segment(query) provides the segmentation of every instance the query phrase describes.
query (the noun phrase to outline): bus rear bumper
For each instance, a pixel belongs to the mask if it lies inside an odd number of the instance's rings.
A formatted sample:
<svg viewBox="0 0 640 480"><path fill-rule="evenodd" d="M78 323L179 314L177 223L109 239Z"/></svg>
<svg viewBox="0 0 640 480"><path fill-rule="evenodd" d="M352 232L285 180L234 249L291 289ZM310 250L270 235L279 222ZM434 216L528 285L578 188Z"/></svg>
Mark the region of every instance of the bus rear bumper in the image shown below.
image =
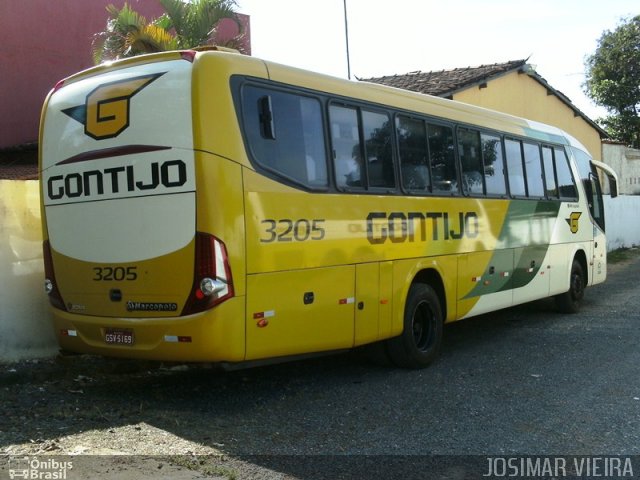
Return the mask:
<svg viewBox="0 0 640 480"><path fill-rule="evenodd" d="M171 361L206 362L242 362L245 358L245 297L234 297L208 311L185 317L143 318L130 318L98 317L71 313L52 308L54 329L60 348L69 352L84 353L115 357Z"/></svg>

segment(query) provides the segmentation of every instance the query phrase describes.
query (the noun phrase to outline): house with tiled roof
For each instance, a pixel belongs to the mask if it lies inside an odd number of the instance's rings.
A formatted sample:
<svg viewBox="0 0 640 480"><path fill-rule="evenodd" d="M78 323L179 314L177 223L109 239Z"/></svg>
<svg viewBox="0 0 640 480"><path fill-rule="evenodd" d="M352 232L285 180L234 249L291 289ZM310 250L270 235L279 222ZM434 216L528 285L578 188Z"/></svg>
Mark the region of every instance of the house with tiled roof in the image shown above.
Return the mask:
<svg viewBox="0 0 640 480"><path fill-rule="evenodd" d="M607 137L606 132L578 108L561 92L553 88L525 59L480 66L428 72L417 71L405 74L363 79L361 80L455 100L503 112L556 126L576 137L589 151L595 159L602 160L602 140Z"/></svg>

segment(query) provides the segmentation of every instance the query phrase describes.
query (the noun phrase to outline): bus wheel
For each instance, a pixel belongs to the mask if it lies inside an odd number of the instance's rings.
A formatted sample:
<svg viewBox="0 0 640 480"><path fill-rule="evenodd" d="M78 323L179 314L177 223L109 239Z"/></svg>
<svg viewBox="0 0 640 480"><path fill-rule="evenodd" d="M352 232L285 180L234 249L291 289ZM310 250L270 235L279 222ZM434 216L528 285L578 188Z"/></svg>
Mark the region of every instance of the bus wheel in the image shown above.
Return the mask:
<svg viewBox="0 0 640 480"><path fill-rule="evenodd" d="M428 285L420 283L415 283L410 288L405 306L403 333L398 337L389 340L388 352L394 363L398 366L406 368L423 368L430 364L438 355L441 344L443 332L443 320L442 309L437 295L433 289Z"/></svg>
<svg viewBox="0 0 640 480"><path fill-rule="evenodd" d="M583 299L586 286L585 274L581 263L576 259L574 259L572 265L570 277L570 283L568 291L555 297L556 306L561 313L575 313L579 311L580 303Z"/></svg>

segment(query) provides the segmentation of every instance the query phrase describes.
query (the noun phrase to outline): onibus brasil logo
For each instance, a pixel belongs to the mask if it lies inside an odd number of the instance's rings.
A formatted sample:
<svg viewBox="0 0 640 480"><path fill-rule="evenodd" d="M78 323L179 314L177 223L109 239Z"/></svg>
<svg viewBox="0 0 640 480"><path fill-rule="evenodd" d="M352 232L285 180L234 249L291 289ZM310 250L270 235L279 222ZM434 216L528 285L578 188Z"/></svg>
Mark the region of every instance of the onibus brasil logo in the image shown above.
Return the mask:
<svg viewBox="0 0 640 480"><path fill-rule="evenodd" d="M68 478L68 471L73 469L73 461L62 461L56 458L48 458L45 460L35 457L23 456L9 457L9 479L60 480L64 480Z"/></svg>

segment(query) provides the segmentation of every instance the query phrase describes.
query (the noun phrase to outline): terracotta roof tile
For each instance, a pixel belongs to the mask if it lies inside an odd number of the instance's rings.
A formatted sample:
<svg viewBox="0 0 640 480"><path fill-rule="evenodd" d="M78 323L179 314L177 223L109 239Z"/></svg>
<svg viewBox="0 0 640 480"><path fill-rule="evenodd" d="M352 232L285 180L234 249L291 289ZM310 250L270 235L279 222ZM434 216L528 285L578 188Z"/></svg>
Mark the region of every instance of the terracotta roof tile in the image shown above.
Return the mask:
<svg viewBox="0 0 640 480"><path fill-rule="evenodd" d="M475 85L480 85L492 79L513 71L521 71L547 89L548 93L554 95L575 113L573 114L582 118L598 132L601 138L605 138L609 135L601 127L575 106L569 98L561 92L555 89L527 63L528 59L524 59L473 67L459 68L448 70L425 72L418 71L405 74L370 78L363 78L359 80L398 88L431 95L450 98L457 92Z"/></svg>
<svg viewBox="0 0 640 480"><path fill-rule="evenodd" d="M451 70L424 72L418 71L405 74L370 78L359 80L382 84L426 94L438 96L447 96L458 90L475 84L479 84L491 78L523 67L526 63L527 59L474 67L458 68Z"/></svg>

